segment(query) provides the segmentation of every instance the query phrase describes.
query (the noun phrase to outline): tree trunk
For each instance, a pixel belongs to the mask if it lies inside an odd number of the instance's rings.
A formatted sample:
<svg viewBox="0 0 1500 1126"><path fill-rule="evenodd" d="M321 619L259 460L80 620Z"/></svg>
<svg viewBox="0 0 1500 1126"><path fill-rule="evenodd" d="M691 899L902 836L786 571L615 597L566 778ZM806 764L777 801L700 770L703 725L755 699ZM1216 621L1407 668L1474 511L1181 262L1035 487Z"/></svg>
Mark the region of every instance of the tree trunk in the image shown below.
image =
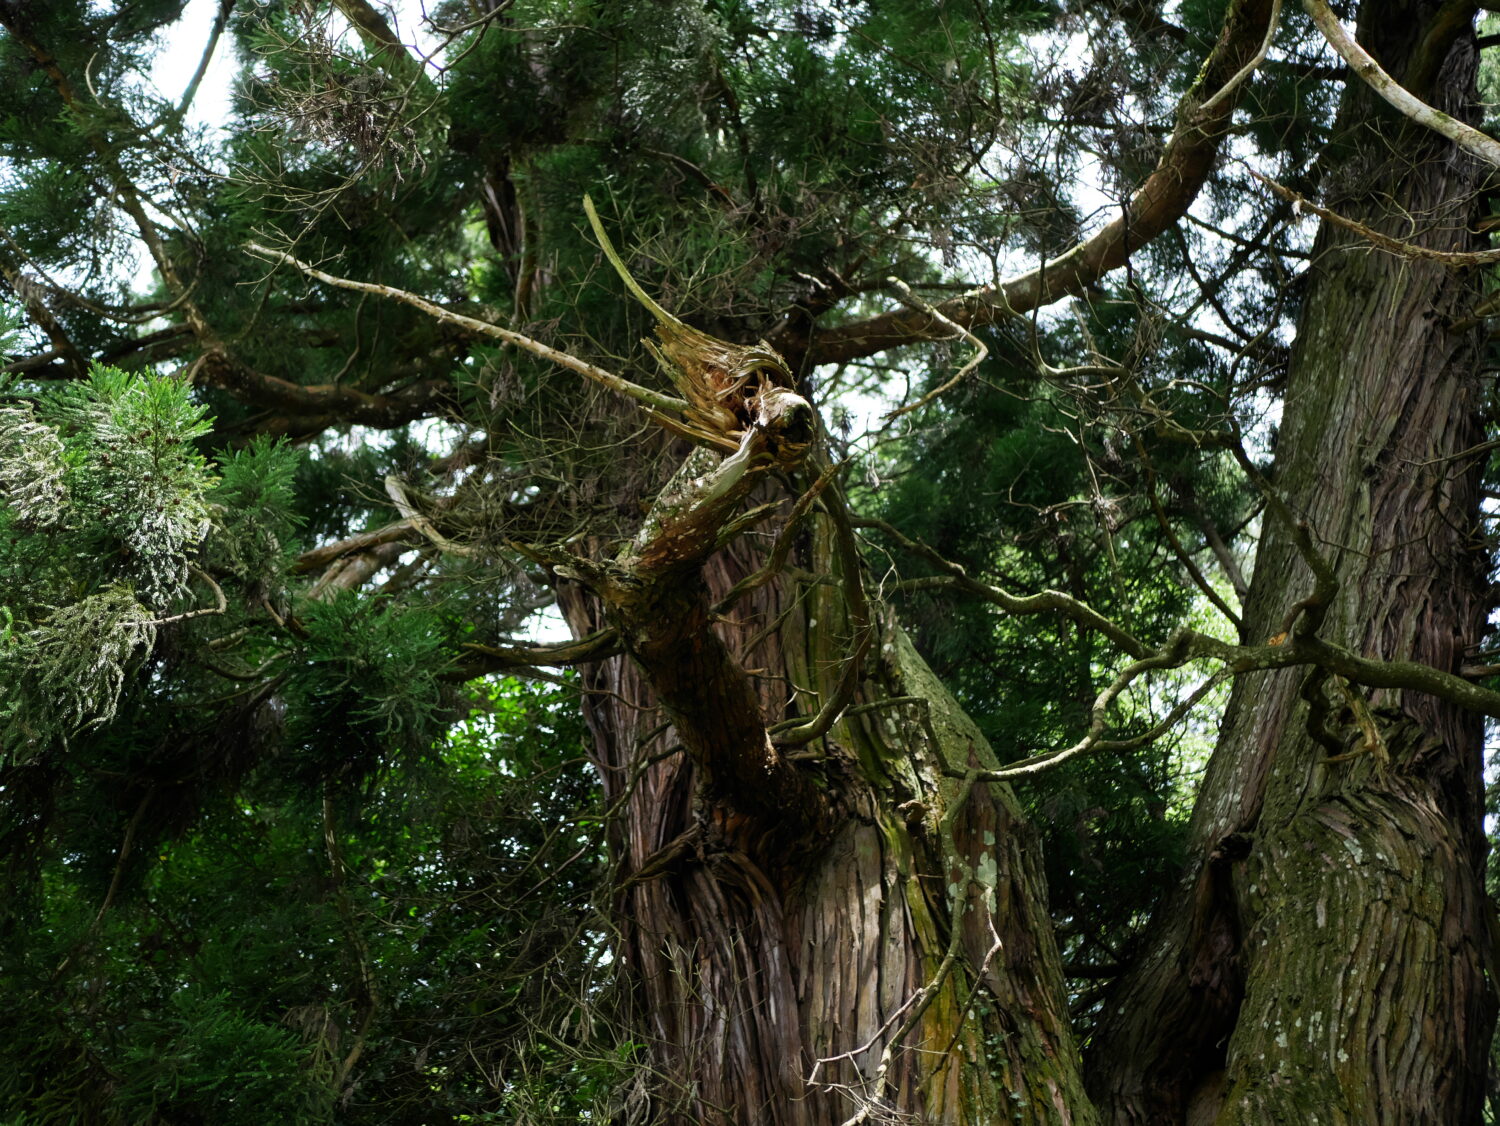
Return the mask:
<svg viewBox="0 0 1500 1126"><path fill-rule="evenodd" d="M1324 672L1254 674L1239 681L1191 825L1194 859L1100 1023L1093 1104L1083 1092L1035 844L1006 787L973 784L964 772L995 765L990 749L889 618L871 616L874 639L845 717L817 740L789 747L775 735L825 708L866 637L836 503L800 532L793 566L721 615L713 606L765 560L741 538L720 552L717 532L751 486L724 473L739 456L700 457L683 502L665 494L635 548L593 569L563 599L574 630L616 629L628 654L589 673L587 713L613 822L619 950L647 1037L658 1111L670 1122L816 1124L919 1116L934 1122L1096 1122L1147 1123L1463 1122L1476 1120L1493 1013L1484 892L1479 720L1453 706L1409 692L1366 695ZM1478 459L1456 456L1479 442L1478 334L1451 330L1478 302L1479 282L1430 261L1390 257L1332 225L1320 233L1293 358L1264 532L1245 617L1248 642L1291 630L1378 659L1419 661L1450 672L1485 627L1485 578L1478 533ZM1326 163L1328 204L1369 226L1438 250L1473 250L1478 170L1467 155L1394 115L1351 79ZM1363 10L1362 39L1392 73L1434 75L1430 100L1459 117L1473 105L1473 36L1443 40L1429 0L1372 0ZM703 426L725 413L713 387L746 387L708 370ZM1314 563L1331 568L1338 582L1313 584Z"/></svg>
<svg viewBox="0 0 1500 1126"><path fill-rule="evenodd" d="M1288 670L1238 680L1193 818L1191 867L1154 925L1141 959L1114 996L1097 1039L1092 1086L1107 1120L1122 1123L1477 1123L1493 1012L1483 875L1480 718L1418 693L1379 692L1366 699L1337 680ZM1318 627L1318 635L1371 658L1417 660L1451 672L1484 631L1487 589L1478 520L1480 458L1455 456L1480 442L1479 336L1451 329L1481 298L1480 277L1380 252L1327 223L1320 233L1294 350L1271 483L1337 573L1339 588L1327 608L1310 607L1292 628ZM1392 113L1352 76L1340 110L1323 193L1328 207L1386 233L1439 250L1474 250L1478 168L1464 152ZM1260 644L1284 628L1288 612L1314 584L1289 527L1268 511L1246 611L1247 640ZM1439 5L1415 0L1373 0L1362 5L1359 40L1397 78L1422 68ZM1428 99L1456 117L1472 118L1476 48L1468 31L1450 43Z"/></svg>
<svg viewBox="0 0 1500 1126"><path fill-rule="evenodd" d="M704 755L685 752L640 660L616 659L588 674L585 710L615 827L617 948L633 987L638 1027L647 1029L658 1111L666 1122L835 1125L866 1108L877 1123L901 1111L935 1123L1093 1123L1082 1087L1035 843L1006 787L963 784L966 767L996 765L989 747L891 621L881 618L852 709L828 735L788 757L830 797L831 820L792 832L771 812L713 782ZM818 524L802 538L798 576L764 585L713 627L737 667L748 667L764 716L807 716L836 685L851 634L827 525ZM711 559L694 599L717 598L764 561L742 541ZM573 589L563 601L575 632L605 624L600 601Z"/></svg>

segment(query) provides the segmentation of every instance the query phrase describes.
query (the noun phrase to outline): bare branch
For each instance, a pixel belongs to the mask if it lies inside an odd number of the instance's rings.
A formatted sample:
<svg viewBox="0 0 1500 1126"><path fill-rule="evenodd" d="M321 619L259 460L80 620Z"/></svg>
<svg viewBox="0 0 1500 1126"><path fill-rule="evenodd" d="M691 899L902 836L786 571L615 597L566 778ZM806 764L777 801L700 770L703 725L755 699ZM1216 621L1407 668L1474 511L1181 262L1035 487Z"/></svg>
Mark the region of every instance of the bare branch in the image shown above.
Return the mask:
<svg viewBox="0 0 1500 1126"><path fill-rule="evenodd" d="M1199 112L1205 112L1232 96L1245 81L1251 76L1264 60L1272 44L1279 22L1282 0L1273 0L1271 12L1268 19L1266 34L1256 54L1222 87L1199 107Z"/></svg>
<svg viewBox="0 0 1500 1126"><path fill-rule="evenodd" d="M1412 120L1446 137L1467 151L1492 165L1500 167L1500 142L1477 129L1425 103L1392 78L1358 43L1323 0L1303 0L1303 6L1330 45L1362 80L1395 109Z"/></svg>
<svg viewBox="0 0 1500 1126"><path fill-rule="evenodd" d="M291 567L293 574L304 574L324 567L345 555L366 551L377 546L409 539L414 528L410 521L403 520L393 524L312 549L299 555Z"/></svg>
<svg viewBox="0 0 1500 1126"><path fill-rule="evenodd" d="M252 242L245 245L252 253L272 261L290 265L307 275L332 286L375 295L399 301L417 308L438 320L462 326L478 334L501 340L584 376L594 382L643 404L651 416L659 421L674 422L670 415L681 415L688 406L683 400L641 386L594 365L528 337L493 324L453 312L407 291L386 285L356 281L327 273L284 252Z"/></svg>
<svg viewBox="0 0 1500 1126"><path fill-rule="evenodd" d="M212 25L208 40L198 65L172 115L174 119L181 120L189 109L206 74L229 16L235 4L235 0L220 0L219 10Z"/></svg>
<svg viewBox="0 0 1500 1126"><path fill-rule="evenodd" d="M140 623L141 628L151 628L203 616L223 614L227 609L227 599L221 587L205 572L195 566L190 569L211 587L216 597L217 603L215 607L194 610Z"/></svg>
<svg viewBox="0 0 1500 1126"><path fill-rule="evenodd" d="M909 306L924 311L941 323L946 325L976 348L975 354L948 380L916 401L893 411L885 415L885 421L889 422L905 414L918 410L957 385L989 355L988 347L968 329L954 322L939 310L918 298L905 283L895 277L890 277L886 280L898 291Z"/></svg>
<svg viewBox="0 0 1500 1126"><path fill-rule="evenodd" d="M441 550L461 557L472 558L477 554L472 546L459 544L442 535L428 519L420 513L410 501L400 480L395 474L385 476L384 483L386 491L405 521L415 528Z"/></svg>
<svg viewBox="0 0 1500 1126"><path fill-rule="evenodd" d="M1250 174L1270 188L1274 193L1334 225L1350 231L1380 249L1406 259L1432 261L1451 269L1464 269L1500 262L1500 248L1484 251L1442 251L1394 238L1372 228L1315 203L1291 189L1249 168Z"/></svg>
<svg viewBox="0 0 1500 1126"><path fill-rule="evenodd" d="M444 680L466 680L496 672L523 672L539 666L573 666L602 660L621 655L624 651L616 629L605 628L578 640L556 644L527 645L515 642L493 646L467 642L462 647L482 660L471 661L443 675Z"/></svg>
<svg viewBox="0 0 1500 1126"><path fill-rule="evenodd" d="M971 577L961 565L948 560L926 544L910 539L885 521L863 517L854 521L855 526L874 528L889 536L904 548L918 554L944 571L945 575L916 580L906 589L916 589L916 583L925 586L953 586L991 602L1016 615L1055 612L1074 621L1082 628L1095 630L1111 640L1132 657L1143 659L1153 654L1151 648L1086 604L1059 591L1045 590L1029 596L1015 595Z"/></svg>

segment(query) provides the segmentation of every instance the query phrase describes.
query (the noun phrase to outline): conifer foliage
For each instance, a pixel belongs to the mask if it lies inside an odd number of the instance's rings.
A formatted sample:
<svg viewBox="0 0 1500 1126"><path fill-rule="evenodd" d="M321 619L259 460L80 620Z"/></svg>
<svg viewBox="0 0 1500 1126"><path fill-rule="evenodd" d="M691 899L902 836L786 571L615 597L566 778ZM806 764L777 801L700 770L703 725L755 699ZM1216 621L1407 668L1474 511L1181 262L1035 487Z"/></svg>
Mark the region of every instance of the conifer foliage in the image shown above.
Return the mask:
<svg viewBox="0 0 1500 1126"><path fill-rule="evenodd" d="M0 848L9 888L0 909L0 1121L17 1126L226 1123L1188 1123L1480 1121L1496 1004L1482 785L1483 717L1500 717L1489 643L1492 256L1492 179L1480 97L1495 35L1462 3L1366 0L1344 14L1382 71L1360 62L1325 3L984 0L555 0L220 0L191 64L152 69L184 0L0 0ZM201 118L219 60L235 72L225 119Z"/></svg>

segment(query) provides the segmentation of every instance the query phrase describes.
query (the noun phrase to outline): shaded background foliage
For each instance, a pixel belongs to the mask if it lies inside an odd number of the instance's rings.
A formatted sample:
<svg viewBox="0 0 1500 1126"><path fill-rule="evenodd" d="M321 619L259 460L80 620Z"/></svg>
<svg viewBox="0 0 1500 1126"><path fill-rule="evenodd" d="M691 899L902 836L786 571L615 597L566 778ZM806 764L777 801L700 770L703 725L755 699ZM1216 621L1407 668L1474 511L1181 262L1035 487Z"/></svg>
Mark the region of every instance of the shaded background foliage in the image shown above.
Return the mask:
<svg viewBox="0 0 1500 1126"><path fill-rule="evenodd" d="M581 728L564 690L505 681L490 685L478 709L427 756L390 765L350 786L318 787L288 773L279 755L247 772L234 789L202 800L192 821L168 838L136 839L135 848L153 855L107 863L112 843L86 778L69 787L52 824L53 838L69 845L41 854L30 904L8 912L0 985L14 1013L4 1043L0 1103L24 1122L457 1122L488 1114L531 1121L571 1121L605 1103L631 1058L630 1044L612 1039L607 937L592 906L604 865L592 784L580 768ZM130 860L130 874L108 913L98 907Z"/></svg>

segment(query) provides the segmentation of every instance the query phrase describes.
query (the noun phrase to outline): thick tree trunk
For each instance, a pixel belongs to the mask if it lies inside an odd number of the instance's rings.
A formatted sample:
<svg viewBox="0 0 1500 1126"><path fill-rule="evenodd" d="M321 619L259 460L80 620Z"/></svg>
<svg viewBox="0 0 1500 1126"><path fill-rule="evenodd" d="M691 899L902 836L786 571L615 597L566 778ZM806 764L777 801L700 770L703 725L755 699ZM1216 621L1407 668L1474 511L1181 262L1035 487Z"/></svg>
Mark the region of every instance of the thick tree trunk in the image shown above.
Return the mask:
<svg viewBox="0 0 1500 1126"><path fill-rule="evenodd" d="M827 735L788 757L829 796L833 818L792 831L750 799L708 781L703 755L684 752L640 661L617 659L590 674L585 706L608 801L614 808L619 949L649 1041L658 1111L679 1123L836 1124L869 1107L876 1123L898 1110L932 1122L1093 1123L1082 1086L1034 841L1005 787L963 784L966 767L994 765L990 749L892 622L881 620L850 715ZM763 587L714 627L735 665L749 669L765 717L808 716L837 682L850 633L825 526L803 540L801 560L824 564ZM762 563L742 542L712 558L703 577L716 598ZM604 624L599 601L574 591L563 599L575 631ZM881 1056L898 1036L883 1074Z"/></svg>
<svg viewBox="0 0 1500 1126"><path fill-rule="evenodd" d="M1363 701L1338 682L1291 671L1249 675L1238 682L1192 823L1193 861L1178 892L1159 915L1141 961L1114 997L1098 1038L1092 1085L1107 1120L1123 1123L1476 1123L1493 1013L1484 891L1479 718L1426 696L1381 692ZM1479 458L1454 457L1480 440L1479 337L1447 328L1467 315L1481 296L1480 278L1372 250L1346 231L1326 225L1319 236L1293 357L1272 483L1337 572L1340 585L1318 634L1371 658L1417 660L1451 672L1485 627L1486 588L1478 526ZM1478 168L1458 149L1397 117L1351 77L1341 109L1325 190L1327 206L1391 235L1443 250L1474 250ZM1314 581L1286 526L1268 514L1245 617L1250 642L1271 638ZM1411 66L1439 5L1415 0L1373 0L1361 6L1360 40L1397 77ZM1475 47L1467 35L1452 43L1429 97L1455 116L1471 116Z"/></svg>

